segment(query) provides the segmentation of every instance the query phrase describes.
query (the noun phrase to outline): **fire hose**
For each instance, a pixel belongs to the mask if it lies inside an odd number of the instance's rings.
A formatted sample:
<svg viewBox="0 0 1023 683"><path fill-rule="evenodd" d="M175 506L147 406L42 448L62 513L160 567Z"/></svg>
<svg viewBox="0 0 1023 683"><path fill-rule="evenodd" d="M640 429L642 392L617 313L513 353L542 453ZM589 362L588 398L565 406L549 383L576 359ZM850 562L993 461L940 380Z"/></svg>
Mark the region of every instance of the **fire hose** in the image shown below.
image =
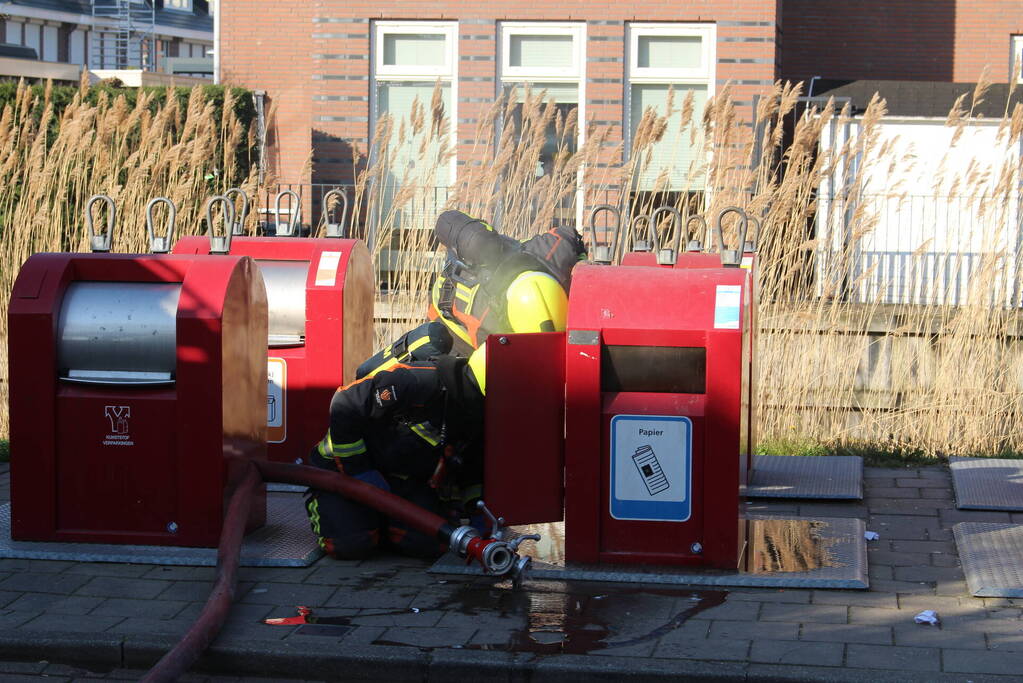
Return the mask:
<svg viewBox="0 0 1023 683"><path fill-rule="evenodd" d="M503 540L500 525L503 520L491 518L495 525L491 537L485 538L472 526L454 526L442 517L389 492L343 474L308 466L260 461L240 460L243 471L229 500L217 553L217 573L212 591L199 616L179 642L141 680L147 683L174 682L191 667L215 638L224 624L235 595L237 571L248 511L256 488L263 482L305 485L316 489L337 493L353 501L370 507L389 517L398 519L420 532L435 537L448 546L449 551L469 561L476 560L487 574L519 578L529 566L531 558L518 556L517 548L526 539L539 540L539 536L522 536L510 541ZM481 502L480 507L490 515Z"/></svg>

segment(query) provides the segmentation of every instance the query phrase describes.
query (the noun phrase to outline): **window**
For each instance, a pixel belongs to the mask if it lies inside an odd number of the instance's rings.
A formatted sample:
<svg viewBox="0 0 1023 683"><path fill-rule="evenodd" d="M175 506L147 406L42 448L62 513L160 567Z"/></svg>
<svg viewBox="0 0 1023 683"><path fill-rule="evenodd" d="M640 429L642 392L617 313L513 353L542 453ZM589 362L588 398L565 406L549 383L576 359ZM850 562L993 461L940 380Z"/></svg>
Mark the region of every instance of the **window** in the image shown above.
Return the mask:
<svg viewBox="0 0 1023 683"><path fill-rule="evenodd" d="M83 65L86 63L85 32L82 28L78 28L71 32L69 39L69 51L68 62L74 64Z"/></svg>
<svg viewBox="0 0 1023 683"><path fill-rule="evenodd" d="M24 46L33 48L36 51L38 60L43 58L41 48L41 36L42 26L38 24L26 22L24 26Z"/></svg>
<svg viewBox="0 0 1023 683"><path fill-rule="evenodd" d="M563 121L573 109L579 109L578 120L584 121L583 100L585 77L585 25L576 23L535 23L503 22L501 26L501 83L505 96L514 95L521 102L527 89L531 89L534 96L542 91L546 100L554 102ZM560 146L564 145L567 152L574 153L582 143L583 125L578 125L578 135L572 140L559 140L553 122L548 128L546 139L536 172L539 176L551 167ZM504 121L504 125L521 125L522 104L513 109L512 121Z"/></svg>
<svg viewBox="0 0 1023 683"><path fill-rule="evenodd" d="M54 62L58 61L58 52L59 32L56 26L47 25L42 28L43 34L42 54L39 56L46 61Z"/></svg>
<svg viewBox="0 0 1023 683"><path fill-rule="evenodd" d="M1023 83L1023 35L1015 35L1011 37L1011 50L1009 68L1010 79L1013 72L1017 67L1017 63L1020 63L1020 69L1021 73L1016 73L1018 83Z"/></svg>
<svg viewBox="0 0 1023 683"><path fill-rule="evenodd" d="M626 115L629 123L627 147L631 154L637 131L645 111L650 108L661 117L667 116L667 126L661 140L644 148L643 169L638 175L637 190L642 192L657 191L703 190L704 181L703 172L704 161L703 142L700 135L692 136L692 130L698 131L707 98L713 93L715 52L715 27L710 24L634 24L629 25L627 62ZM682 129L684 103L691 94L693 106L689 125Z"/></svg>
<svg viewBox="0 0 1023 683"><path fill-rule="evenodd" d="M7 20L5 23L5 42L11 44L18 45L22 45L22 23L17 21Z"/></svg>
<svg viewBox="0 0 1023 683"><path fill-rule="evenodd" d="M373 79L371 105L371 116L374 138L383 118L388 116L393 126L387 150L388 174L382 191L381 219L393 210L402 212L397 226L431 228L447 197L447 188L454 177L455 159L451 152L455 144L455 116L457 57L457 22L402 22L380 21L374 23L372 52L373 58ZM390 204L401 187L408 201L396 208Z"/></svg>
<svg viewBox="0 0 1023 683"><path fill-rule="evenodd" d="M164 9L188 12L192 12L192 0L164 0Z"/></svg>

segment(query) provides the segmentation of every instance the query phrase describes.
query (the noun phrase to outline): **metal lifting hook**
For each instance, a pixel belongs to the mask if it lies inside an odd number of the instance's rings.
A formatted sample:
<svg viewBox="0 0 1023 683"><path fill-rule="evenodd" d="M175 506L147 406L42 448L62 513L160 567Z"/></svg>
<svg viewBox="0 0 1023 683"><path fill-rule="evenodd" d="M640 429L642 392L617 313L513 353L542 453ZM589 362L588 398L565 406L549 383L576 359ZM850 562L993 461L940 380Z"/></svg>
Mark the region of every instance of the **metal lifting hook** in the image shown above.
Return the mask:
<svg viewBox="0 0 1023 683"><path fill-rule="evenodd" d="M235 219L234 205L228 197L220 195L208 198L205 210L211 254L227 254L230 250L232 235L231 228ZM223 211L222 215L224 227L224 235L214 235L213 206L216 202L223 204Z"/></svg>
<svg viewBox="0 0 1023 683"><path fill-rule="evenodd" d="M238 236L246 234L245 223L249 211L250 205L247 194L241 188L231 188L224 192L224 196L228 198L234 206L236 199L235 195L240 196L242 201L241 211L236 214L238 219L232 222L232 235Z"/></svg>
<svg viewBox="0 0 1023 683"><path fill-rule="evenodd" d="M609 204L603 204L593 207L589 215L591 243L594 263L608 265L613 261L617 242L617 238L621 228L621 213L618 208ZM607 211L613 216L613 239L609 245L598 245L596 234L595 219L598 214Z"/></svg>
<svg viewBox="0 0 1023 683"><path fill-rule="evenodd" d="M325 193L322 200L323 212L323 219L325 222L325 237L330 238L342 238L346 237L346 230L347 218L349 207L347 195L345 191L339 188L335 188ZM340 221L335 223L330 220L335 208L340 204L342 208ZM333 197L338 197L337 201L332 206L329 200Z"/></svg>
<svg viewBox="0 0 1023 683"><path fill-rule="evenodd" d="M280 191L276 196L275 201L275 227L277 236L295 237L300 236L298 231L301 224L301 199L295 191L289 189ZM290 197L289 205L292 209L289 221L286 223L286 227L283 232L280 227L280 217L282 213L281 204L281 200L286 196Z"/></svg>
<svg viewBox="0 0 1023 683"><path fill-rule="evenodd" d="M741 264L742 254L742 249L745 243L748 222L747 215L744 210L736 206L730 206L721 210L718 215L715 228L716 240L719 246L722 265L728 267L736 267ZM729 213L736 213L739 217L739 223L736 249L726 249L723 234L723 217Z"/></svg>
<svg viewBox="0 0 1023 683"><path fill-rule="evenodd" d="M658 265L673 265L677 262L684 222L681 213L674 207L665 205L654 210L650 217L652 227L654 231L655 241L658 247L657 259ZM675 233L675 238L671 247L665 248L660 248L660 241L656 239L656 229L658 216L662 213L667 213L671 215L673 219L672 225Z"/></svg>
<svg viewBox="0 0 1023 683"><path fill-rule="evenodd" d="M690 233L689 228L690 224L695 222L702 226L701 234L706 237L708 230L705 218L702 215L696 214L688 217L685 222L685 231L687 235L693 235L693 238L687 243L686 252L701 252L703 248L702 240L696 238L696 231Z"/></svg>
<svg viewBox="0 0 1023 683"><path fill-rule="evenodd" d="M630 223L629 232L633 252L647 252L652 250L654 242L656 242L656 237L653 233L651 215L638 214L631 219ZM635 235L637 231L636 226L641 221L645 221L647 226L647 240L640 239L636 239Z"/></svg>
<svg viewBox="0 0 1023 683"><path fill-rule="evenodd" d="M86 203L85 216L89 235L91 252L102 253L109 252L112 246L113 232L116 215L116 206L112 198L104 194L95 194ZM101 235L96 234L92 214L93 206L98 202L105 202L107 206L107 228L105 233Z"/></svg>
<svg viewBox="0 0 1023 683"><path fill-rule="evenodd" d="M173 201L165 197L155 197L148 202L146 208L146 229L150 246L150 252L156 254L164 254L169 253L173 243L177 209ZM154 208L161 203L167 204L166 232L163 236L156 236L154 228Z"/></svg>

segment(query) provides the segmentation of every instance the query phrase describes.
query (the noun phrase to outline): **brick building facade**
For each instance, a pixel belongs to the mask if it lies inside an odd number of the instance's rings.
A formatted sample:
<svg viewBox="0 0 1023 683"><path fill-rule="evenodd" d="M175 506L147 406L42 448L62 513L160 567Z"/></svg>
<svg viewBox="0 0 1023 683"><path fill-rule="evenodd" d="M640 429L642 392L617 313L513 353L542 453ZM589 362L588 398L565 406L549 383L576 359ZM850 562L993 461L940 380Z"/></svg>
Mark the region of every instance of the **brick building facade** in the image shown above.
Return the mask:
<svg viewBox="0 0 1023 683"><path fill-rule="evenodd" d="M822 2L818 0L782 0L780 54L780 77L792 80L808 80L816 75L826 79L939 81L969 83L978 81L985 66L990 80L1004 83L1008 80L1013 54L1019 56L1020 47L1014 38L1023 34L1023 4L1016 0L885 0L848 0L844 2Z"/></svg>
<svg viewBox="0 0 1023 683"><path fill-rule="evenodd" d="M698 69L681 69L681 81L712 93L728 82L747 116L755 94L771 87L778 75L779 2L762 0L737 3L724 0L700 0L686 3L653 1L642 4L570 0L542 3L499 1L427 3L397 0L370 3L335 0L276 4L271 14L261 2L225 0L221 7L220 81L265 91L277 114L269 146L279 154L270 162L278 180L291 182L347 183L353 178L352 144L365 152L384 98L391 96L388 83L402 84L401 77L381 56L390 33L424 30L448 37L453 62L437 70L410 68L416 82L432 86L439 77L453 96L448 114L456 125L457 157L464 162L479 119L508 82L533 82L528 63L514 63L507 51L530 49L532 37L547 35L553 42L546 49L559 49L556 44L570 37L581 61L567 77L574 86L584 121L611 124L619 142L628 118L629 83L652 82L650 77L641 78L629 50L657 50L660 39L701 40L710 61ZM650 86L674 81L670 73ZM540 73L535 87L548 87L545 80ZM412 51L433 49L425 43Z"/></svg>

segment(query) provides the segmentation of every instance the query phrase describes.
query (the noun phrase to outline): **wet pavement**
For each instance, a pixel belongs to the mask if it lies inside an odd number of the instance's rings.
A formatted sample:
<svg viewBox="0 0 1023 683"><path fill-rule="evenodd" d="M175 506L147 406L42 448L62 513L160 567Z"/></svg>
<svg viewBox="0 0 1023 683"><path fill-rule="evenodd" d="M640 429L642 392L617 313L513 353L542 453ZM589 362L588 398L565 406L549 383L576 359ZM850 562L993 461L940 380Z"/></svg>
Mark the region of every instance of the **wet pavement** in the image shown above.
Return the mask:
<svg viewBox="0 0 1023 683"><path fill-rule="evenodd" d="M860 503L757 503L751 512L808 517L860 517L881 539L868 544L870 591L746 588L725 590L575 581L527 581L521 589L490 578L427 574L428 563L387 555L356 563L321 559L308 568L242 568L237 602L222 633L189 680L235 680L266 675L281 680L601 680L725 680L944 681L1018 680L1023 667L1023 601L969 597L951 536L952 524L962 521L1023 521L1019 514L955 511L947 469L935 467L900 470L866 468L866 500ZM170 647L198 614L213 581L213 568L0 559L0 661L0 680L112 678L131 681ZM826 544L815 541L811 522L763 527L758 534L757 566L806 566L829 561ZM310 608L305 624L267 625L264 619L295 617L299 605ZM914 624L913 617L926 608L939 612L941 627ZM0 496L7 497L7 474L1 472ZM802 539L797 553L792 551L791 538Z"/></svg>

